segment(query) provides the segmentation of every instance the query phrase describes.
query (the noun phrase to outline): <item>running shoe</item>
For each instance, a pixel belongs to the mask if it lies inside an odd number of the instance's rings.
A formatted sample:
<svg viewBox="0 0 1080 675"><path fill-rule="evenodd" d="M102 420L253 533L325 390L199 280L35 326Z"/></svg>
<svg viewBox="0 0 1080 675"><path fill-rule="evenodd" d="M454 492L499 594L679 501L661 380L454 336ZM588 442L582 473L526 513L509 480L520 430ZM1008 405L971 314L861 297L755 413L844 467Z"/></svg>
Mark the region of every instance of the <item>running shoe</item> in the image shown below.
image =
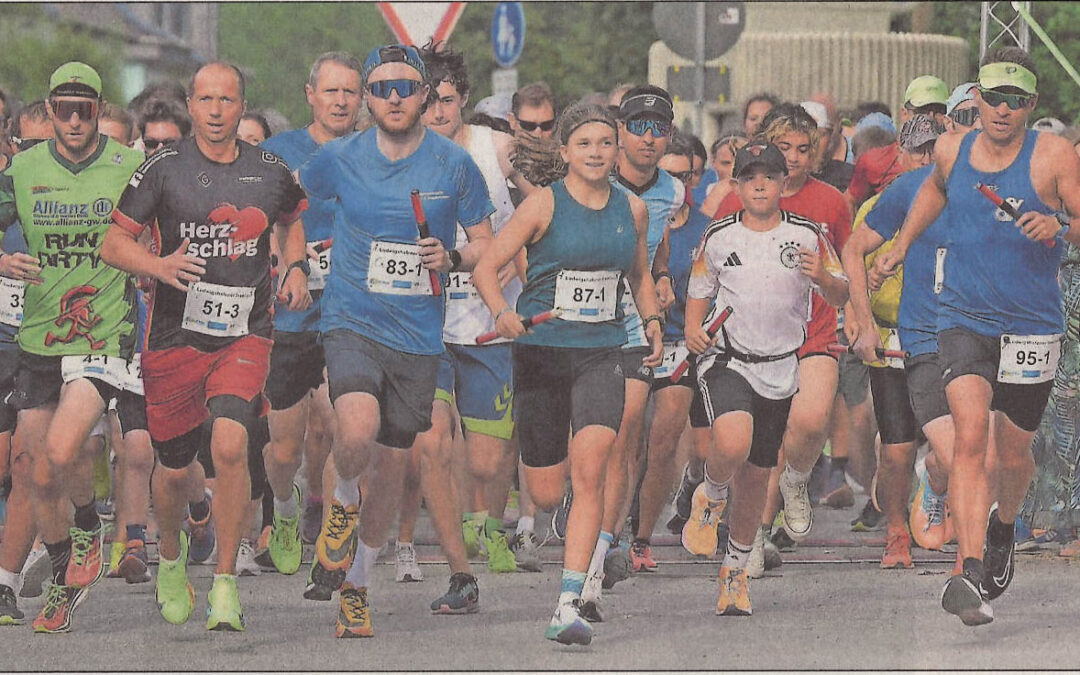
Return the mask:
<svg viewBox="0 0 1080 675"><path fill-rule="evenodd" d="M568 516L573 497L572 491L568 490L564 495L560 504L553 513L551 521L551 532L558 540L562 541L565 539Z"/></svg>
<svg viewBox="0 0 1080 675"><path fill-rule="evenodd" d="M541 545L536 536L531 530L511 535L508 546L513 554L518 568L524 571L541 572L541 563L539 551Z"/></svg>
<svg viewBox="0 0 1080 675"><path fill-rule="evenodd" d="M77 587L70 585L60 585L51 583L47 592L45 603L37 617L32 621L32 626L35 633L61 633L70 631L72 617L75 610L86 596L89 587Z"/></svg>
<svg viewBox="0 0 1080 675"><path fill-rule="evenodd" d="M949 539L946 504L946 496L937 494L930 487L924 456L915 464L915 473L918 487L910 507L909 525L914 542L923 549L932 550L939 550Z"/></svg>
<svg viewBox="0 0 1080 675"><path fill-rule="evenodd" d="M236 571L238 576L257 576L261 575L262 569L255 559L254 547L250 539L245 537L241 539L238 550L236 562Z"/></svg>
<svg viewBox="0 0 1080 675"><path fill-rule="evenodd" d="M483 546L487 553L487 570L496 573L508 573L516 571L518 566L513 552L509 549L507 537L504 532L496 530L489 534L482 531L480 536Z"/></svg>
<svg viewBox="0 0 1080 675"><path fill-rule="evenodd" d="M909 569L913 567L910 549L911 539L907 531L902 525L898 527L891 527L887 528L886 543L880 563L881 569L893 569L900 568Z"/></svg>
<svg viewBox="0 0 1080 675"><path fill-rule="evenodd" d="M684 548L691 554L708 557L715 554L718 544L717 526L722 512L726 504L726 500L710 501L707 497L705 491L705 483L703 482L694 490L690 516L683 528L681 535L681 541Z"/></svg>
<svg viewBox="0 0 1080 675"><path fill-rule="evenodd" d="M859 516L850 522L851 531L858 532L866 532L880 530L884 524L884 516L875 506L872 499L868 498Z"/></svg>
<svg viewBox="0 0 1080 675"><path fill-rule="evenodd" d="M269 549L269 540L273 527L269 524L263 527L255 543L253 552L255 561L263 570L272 571L276 569L270 556Z"/></svg>
<svg viewBox="0 0 1080 675"><path fill-rule="evenodd" d="M11 625L22 625L25 621L25 614L18 608L15 591L11 587L0 584L0 626Z"/></svg>
<svg viewBox="0 0 1080 675"><path fill-rule="evenodd" d="M206 630L241 632L245 630L245 622L236 585L236 577L231 575L214 576L213 584L207 596L208 604L206 612L207 617Z"/></svg>
<svg viewBox="0 0 1080 675"><path fill-rule="evenodd" d="M190 537L189 548L190 562L194 564L202 564L210 558L215 548L216 540L213 518L212 494L208 487L205 491L206 498L211 508L207 515L203 520L196 522L189 515L186 521L187 529Z"/></svg>
<svg viewBox="0 0 1080 675"><path fill-rule="evenodd" d="M100 520L109 521L114 521L116 516L115 510L115 506L111 498L95 500L95 510Z"/></svg>
<svg viewBox="0 0 1080 675"><path fill-rule="evenodd" d="M104 539L106 527L105 523L100 523L96 530L90 531L75 527L70 528L69 532L72 541L70 558L68 562L65 574L65 581L68 585L83 588L87 588L95 584L103 577L105 570L103 557Z"/></svg>
<svg viewBox="0 0 1080 675"><path fill-rule="evenodd" d="M309 545L313 545L317 538L321 527L322 517L323 503L321 498L313 498L310 496L305 499L303 514L300 529L301 538L302 542Z"/></svg>
<svg viewBox="0 0 1080 675"><path fill-rule="evenodd" d="M545 638L567 645L574 644L587 645L591 643L593 631L588 622L584 620L580 613L582 600L578 598L566 603L560 603L557 607L549 624L545 630Z"/></svg>
<svg viewBox="0 0 1080 675"><path fill-rule="evenodd" d="M342 587L348 568L329 570L322 566L317 557L312 562L307 583L303 595L305 599L317 601L329 601L334 593Z"/></svg>
<svg viewBox="0 0 1080 675"><path fill-rule="evenodd" d="M748 577L754 579L763 577L765 572L765 542L768 538L767 533L769 526L761 526L757 530L749 557L746 566L746 572Z"/></svg>
<svg viewBox="0 0 1080 675"><path fill-rule="evenodd" d="M118 567L118 571L128 584L146 583L152 579L148 569L148 559L146 551L145 542L139 539L131 539L126 543L123 556Z"/></svg>
<svg viewBox="0 0 1080 675"><path fill-rule="evenodd" d="M579 613L582 618L591 623L603 622L604 620L601 604L604 575L603 573L589 573L586 578L581 594L581 603L579 607Z"/></svg>
<svg viewBox="0 0 1080 675"><path fill-rule="evenodd" d="M407 543L397 542L395 553L396 560L395 565L395 578L397 582L419 582L423 581L423 574L417 562L416 553L412 542Z"/></svg>
<svg viewBox="0 0 1080 675"><path fill-rule="evenodd" d="M852 507L855 502L853 489L844 481L840 486L821 497L818 503L829 508L844 509Z"/></svg>
<svg viewBox="0 0 1080 675"><path fill-rule="evenodd" d="M359 517L359 506L344 506L337 499L333 499L327 512L315 545L315 556L322 567L328 570L346 570L350 567L357 544L357 536L356 529Z"/></svg>
<svg viewBox="0 0 1080 675"><path fill-rule="evenodd" d="M168 622L175 625L180 625L186 622L194 609L194 590L189 581L186 570L189 550L188 535L181 531L180 536L180 554L176 561L167 561L159 558L156 585L156 600L161 616Z"/></svg>
<svg viewBox="0 0 1080 675"><path fill-rule="evenodd" d="M941 597L941 603L944 610L959 617L964 624L970 626L976 626L992 622L994 617L993 608L988 604L985 591L981 586L980 580L976 579L971 574L962 573L951 577L944 586Z"/></svg>
<svg viewBox="0 0 1080 675"><path fill-rule="evenodd" d="M117 540L110 543L109 548L109 557L108 570L106 573L106 578L121 578L119 568L126 546L124 541Z"/></svg>
<svg viewBox="0 0 1080 675"><path fill-rule="evenodd" d="M482 525L470 520L463 520L461 524L463 541L464 542L466 555L470 559L479 557L481 553L480 530Z"/></svg>
<svg viewBox="0 0 1080 675"><path fill-rule="evenodd" d="M1069 558L1080 558L1080 539L1075 539L1062 547L1058 552L1058 556Z"/></svg>
<svg viewBox="0 0 1080 675"><path fill-rule="evenodd" d="M688 476L689 464L684 466L679 486L672 501L674 514L667 524L668 530L673 534L681 534L683 527L690 516L693 494L696 488L702 481L695 481Z"/></svg>
<svg viewBox="0 0 1080 675"><path fill-rule="evenodd" d="M629 555L633 571L635 572L655 572L659 565L652 558L650 544L642 541L634 541L630 548Z"/></svg>
<svg viewBox="0 0 1080 675"><path fill-rule="evenodd" d="M716 615L735 616L750 616L752 612L752 607L749 595L749 579L745 569L733 569L721 566L718 572L719 590L716 611Z"/></svg>
<svg viewBox="0 0 1080 675"><path fill-rule="evenodd" d="M1063 530L1055 529L1028 529L1018 518L1014 535L1017 552L1027 552L1040 550L1042 547L1056 543L1067 544L1075 538L1075 532L1071 527Z"/></svg>
<svg viewBox="0 0 1080 675"><path fill-rule="evenodd" d="M373 637L374 633L367 591L367 587L355 587L350 583L346 582L341 586L339 613L335 625L335 638L366 638Z"/></svg>
<svg viewBox="0 0 1080 675"><path fill-rule="evenodd" d="M808 536L813 524L813 512L807 491L806 481L799 480L789 466L785 466L779 477L779 489L783 498L784 506L782 524L783 528L794 541L798 541Z"/></svg>
<svg viewBox="0 0 1080 675"><path fill-rule="evenodd" d="M292 518L284 518L275 510L273 517L273 525L268 544L269 553L274 565L278 572L288 575L294 574L300 568L302 547L299 530L300 520L299 510ZM300 488L294 483L292 487L292 492L295 503L299 506L302 502Z"/></svg>
<svg viewBox="0 0 1080 675"><path fill-rule="evenodd" d="M628 548L621 544L609 548L604 560L604 572L602 585L603 589L611 589L616 583L630 578L633 568Z"/></svg>
<svg viewBox="0 0 1080 675"><path fill-rule="evenodd" d="M992 600L1000 596L1007 589L1013 578L1015 557L1014 530L1010 526L1008 541L1000 544L993 544L990 535L990 526L997 518L998 509L994 507L989 515L983 558L984 569L982 585L988 599Z"/></svg>
<svg viewBox="0 0 1080 675"><path fill-rule="evenodd" d="M51 580L52 569L48 554L43 544L39 544L31 550L22 568L21 577L22 583L18 593L20 597L30 598L39 597L44 591L44 583Z"/></svg>
<svg viewBox="0 0 1080 675"><path fill-rule="evenodd" d="M432 613L437 614L458 614L475 613L479 611L479 591L476 578L470 574L458 572L453 574L450 578L448 591L442 596L433 601L430 606Z"/></svg>
<svg viewBox="0 0 1080 675"><path fill-rule="evenodd" d="M796 550L797 544L787 533L782 527L774 526L774 532L770 539L771 543L776 547L779 552L792 552Z"/></svg>
<svg viewBox="0 0 1080 675"><path fill-rule="evenodd" d="M779 547L774 543L773 538L768 536L769 526L764 526L764 567L765 571L773 570L782 566L782 559ZM781 529L779 532L786 538L786 533Z"/></svg>

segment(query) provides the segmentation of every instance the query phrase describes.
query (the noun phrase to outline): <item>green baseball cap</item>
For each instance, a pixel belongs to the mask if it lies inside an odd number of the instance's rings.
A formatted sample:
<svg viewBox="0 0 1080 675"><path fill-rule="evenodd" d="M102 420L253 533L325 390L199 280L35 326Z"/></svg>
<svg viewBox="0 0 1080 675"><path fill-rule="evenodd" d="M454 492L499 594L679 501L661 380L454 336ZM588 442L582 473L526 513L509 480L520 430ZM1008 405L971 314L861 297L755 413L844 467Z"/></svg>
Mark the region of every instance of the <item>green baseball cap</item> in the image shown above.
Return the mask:
<svg viewBox="0 0 1080 675"><path fill-rule="evenodd" d="M49 85L49 96L79 96L100 98L102 87L101 79L97 71L90 66L82 62L72 61L62 65L54 71L50 78Z"/></svg>
<svg viewBox="0 0 1080 675"><path fill-rule="evenodd" d="M994 89L1000 87L1014 87L1030 94L1037 94L1037 80L1036 75L1020 64L1009 62L988 63L980 68L978 76L978 84L983 89Z"/></svg>
<svg viewBox="0 0 1080 675"><path fill-rule="evenodd" d="M950 93L946 83L938 77L930 75L925 75L914 78L905 90L904 103L916 108L931 104L938 104L945 105Z"/></svg>

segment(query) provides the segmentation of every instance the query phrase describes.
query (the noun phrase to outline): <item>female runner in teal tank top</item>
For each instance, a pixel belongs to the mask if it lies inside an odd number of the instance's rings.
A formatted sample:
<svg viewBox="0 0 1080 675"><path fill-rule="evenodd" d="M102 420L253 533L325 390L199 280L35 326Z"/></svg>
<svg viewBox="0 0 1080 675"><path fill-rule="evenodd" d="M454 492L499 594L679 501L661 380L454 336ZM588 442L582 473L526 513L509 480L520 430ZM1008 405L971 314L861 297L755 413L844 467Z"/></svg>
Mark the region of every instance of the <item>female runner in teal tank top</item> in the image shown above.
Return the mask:
<svg viewBox="0 0 1080 675"><path fill-rule="evenodd" d="M662 351L662 326L646 254L647 211L642 200L611 187L608 178L618 153L616 123L610 113L598 106L572 106L559 117L556 146L518 149L555 162L554 175L565 176L526 198L473 271L474 285L496 319L496 329L501 336L518 340L514 345L515 418L528 488L539 508L555 508L562 496L568 471L574 496L567 524L561 594L545 637L566 644L589 644L593 631L582 615L581 594L602 517L605 465L621 421L624 391L620 348L625 339L617 291L626 276L645 323L652 352L644 364L658 366ZM500 291L497 272L525 247L528 253L526 283L516 309L508 306ZM522 318L553 309L561 310L560 317L527 330Z"/></svg>

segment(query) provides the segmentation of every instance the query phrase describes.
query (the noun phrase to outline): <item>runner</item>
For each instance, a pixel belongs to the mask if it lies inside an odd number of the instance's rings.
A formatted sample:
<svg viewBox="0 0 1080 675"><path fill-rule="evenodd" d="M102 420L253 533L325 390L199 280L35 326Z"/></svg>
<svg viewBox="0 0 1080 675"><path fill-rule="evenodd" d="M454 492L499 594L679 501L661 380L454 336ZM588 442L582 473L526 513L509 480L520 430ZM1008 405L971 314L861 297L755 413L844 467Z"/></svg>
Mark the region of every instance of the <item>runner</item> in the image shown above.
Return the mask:
<svg viewBox="0 0 1080 675"><path fill-rule="evenodd" d="M26 287L22 321L16 338L22 352L11 400L19 411L15 447L26 447L33 459L35 523L52 561L53 577L43 609L33 622L35 632L52 633L69 631L73 612L104 573L103 548L105 530L96 513L84 442L120 386L120 375L134 346L133 287L125 274L101 264L97 251L108 225L111 209L141 159L141 154L99 134L96 126L100 107L101 78L93 68L78 61L61 65L50 77L48 103L55 139L16 155L0 180L0 225L7 229L17 218L23 227L30 259L17 260L17 279L32 282Z"/></svg>
<svg viewBox="0 0 1080 675"><path fill-rule="evenodd" d="M256 438L265 409L262 394L270 354L272 290L269 269L269 238L278 235L288 271L280 290L294 310L310 303L303 267L306 256L299 214L307 203L285 164L276 156L238 140L236 131L244 106L244 77L234 65L216 61L200 67L191 79L188 109L193 121L194 136L157 152L136 172L116 209L102 250L105 261L129 273L156 278L142 362L147 424L158 461L151 488L160 538L156 597L162 617L173 625L186 622L194 608L194 591L187 578L188 536L180 530L188 495L199 480L196 457L208 445L216 480L214 529L217 542L217 563L208 599L207 630L243 631L246 624L237 591L235 564L248 501L261 496L264 476L251 474L249 440ZM157 246L150 252L136 238L149 226Z"/></svg>
<svg viewBox="0 0 1080 675"><path fill-rule="evenodd" d="M301 185L313 196L334 203L335 217L332 235L340 261L323 294L321 328L331 396L337 421L332 452L337 475L335 491L315 546L318 564L339 575L346 570L335 633L337 637L373 637L368 591L372 569L399 509L408 454L418 434L429 429L442 336L444 303L431 277L441 286L447 271L470 271L489 242L491 205L482 175L465 150L437 134L426 132L420 120L429 92L426 68L416 48L391 45L373 49L363 61L362 74L376 128L324 145L300 170ZM472 574L455 572L443 602L463 613L479 610L479 590ZM418 191L430 236L417 237L418 225L409 201L412 190ZM470 243L459 249L452 249L457 224L463 226ZM356 481L365 468L368 488L361 511Z"/></svg>
<svg viewBox="0 0 1080 675"><path fill-rule="evenodd" d="M592 552L604 513L605 468L620 424L625 390L621 345L625 339L624 306L616 296L626 278L636 302L646 317L644 325L651 350L640 362L649 369L660 362L662 327L647 261L648 211L642 199L610 185L608 178L618 156L616 122L604 107L578 104L564 111L557 126L558 152L565 165L565 176L525 200L475 269L474 284L492 314L501 337L518 340L513 349L518 423L522 458L530 491L539 506L549 509L560 502L568 470L575 497L568 517L560 598L544 637L566 644L589 644L593 631L582 615L582 594L587 572L603 564L603 551ZM497 273L527 246L528 254L527 280L515 311L502 295ZM526 331L522 318L553 309L564 310L564 315ZM549 182L526 174L534 184Z"/></svg>
<svg viewBox="0 0 1080 675"><path fill-rule="evenodd" d="M834 307L847 301L847 285L826 235L813 222L780 209L783 178L792 162L778 147L758 138L737 152L734 174L736 196L746 208L712 223L706 231L691 273L685 319L687 348L697 355L697 377L707 416L712 423L713 442L705 465L705 480L694 492L691 516L683 530L683 545L692 553L711 556L718 547L716 521L728 501L730 484L735 495L729 510L729 535L726 552L718 573L720 588L716 608L717 615L750 615L752 611L746 567L764 508L771 469L775 466L796 390L800 388L800 365L796 355L804 340L812 286ZM727 305L734 310L719 336L710 337L702 326Z"/></svg>
<svg viewBox="0 0 1080 675"><path fill-rule="evenodd" d="M762 92L753 95L748 98L743 107L742 124L742 132L748 138L755 136L760 132L760 125L770 110L780 104L780 99L770 93Z"/></svg>
<svg viewBox="0 0 1080 675"><path fill-rule="evenodd" d="M1080 215L1080 162L1067 141L1055 135L1026 130L1026 122L1037 101L1037 78L1031 58L1020 48L1002 47L987 56L979 70L977 98L983 129L969 134L942 136L935 148L936 165L918 193L892 249L878 257L878 268L889 272L904 260L913 241L941 214L949 235L949 248L937 322L939 357L949 406L956 429L949 493L963 571L949 579L942 593L942 607L970 626L992 622L994 612L988 602L1003 593L1013 578L1013 523L1034 471L1030 445L1047 401L1059 354L1063 323L1057 274L1064 244L1054 242L1063 236L1071 243L1080 242L1080 222L1075 216L1063 225L1053 214L1057 209ZM981 181L1021 216L1015 220L972 187ZM985 467L991 418L995 445L993 464Z"/></svg>

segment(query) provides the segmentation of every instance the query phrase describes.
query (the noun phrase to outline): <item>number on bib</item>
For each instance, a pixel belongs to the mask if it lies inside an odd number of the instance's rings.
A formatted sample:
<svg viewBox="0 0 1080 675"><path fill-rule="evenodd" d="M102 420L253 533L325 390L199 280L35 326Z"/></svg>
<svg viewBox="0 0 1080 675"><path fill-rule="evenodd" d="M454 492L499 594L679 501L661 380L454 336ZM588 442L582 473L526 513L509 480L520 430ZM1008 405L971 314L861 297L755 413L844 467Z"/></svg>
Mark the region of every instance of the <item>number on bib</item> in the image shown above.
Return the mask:
<svg viewBox="0 0 1080 675"><path fill-rule="evenodd" d="M81 378L90 378L103 381L119 389L124 389L128 376L127 365L126 361L118 357L112 357L105 355L75 355L61 357L61 375L65 384Z"/></svg>
<svg viewBox="0 0 1080 675"><path fill-rule="evenodd" d="M317 260L310 261L311 273L308 279L308 291L324 290L331 268L331 248L327 248L319 253ZM314 244L309 243L309 247Z"/></svg>
<svg viewBox="0 0 1080 675"><path fill-rule="evenodd" d="M562 270L556 278L555 301L554 308L562 311L561 319L589 323L599 323L615 319L618 300L618 286L620 275L619 271L592 271Z"/></svg>
<svg viewBox="0 0 1080 675"><path fill-rule="evenodd" d="M675 369L688 357L689 353L684 341L679 341L675 343L664 343L662 361L660 365L654 368L654 379L659 379L670 377Z"/></svg>
<svg viewBox="0 0 1080 675"><path fill-rule="evenodd" d="M182 328L203 334L221 337L234 337L247 335L249 331L248 325L249 317L254 305L255 287L236 287L200 282L192 283L188 292L183 315Z"/></svg>
<svg viewBox="0 0 1080 675"><path fill-rule="evenodd" d="M1059 361L1061 349L1061 334L1030 336L1002 335L1000 339L1000 360L997 380L1002 383L1017 384L1034 384L1046 382L1053 379Z"/></svg>
<svg viewBox="0 0 1080 675"><path fill-rule="evenodd" d="M126 383L123 388L140 396L144 395L141 361L141 353L136 353L126 365L127 374Z"/></svg>
<svg viewBox="0 0 1080 675"><path fill-rule="evenodd" d="M446 286L447 297L450 302L482 302L472 280L472 274L469 272L453 272L448 275Z"/></svg>
<svg viewBox="0 0 1080 675"><path fill-rule="evenodd" d="M0 323L17 327L21 325L23 310L23 301L25 286L25 282L4 277L0 277Z"/></svg>
<svg viewBox="0 0 1080 675"><path fill-rule="evenodd" d="M367 281L369 291L375 293L402 295L432 295L430 276L421 263L418 245L376 241L371 243Z"/></svg>

